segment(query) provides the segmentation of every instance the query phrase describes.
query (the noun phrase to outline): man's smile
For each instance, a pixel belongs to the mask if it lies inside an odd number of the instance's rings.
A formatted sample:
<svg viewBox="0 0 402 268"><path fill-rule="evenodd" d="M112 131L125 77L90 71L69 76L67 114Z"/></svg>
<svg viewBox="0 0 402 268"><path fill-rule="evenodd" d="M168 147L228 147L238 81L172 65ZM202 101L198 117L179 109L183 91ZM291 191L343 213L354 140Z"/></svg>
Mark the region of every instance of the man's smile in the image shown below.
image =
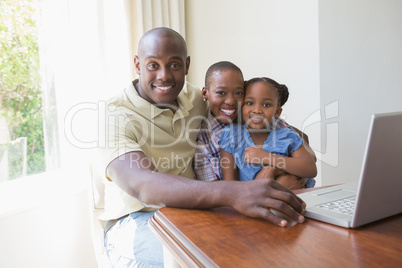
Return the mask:
<svg viewBox="0 0 402 268"><path fill-rule="evenodd" d="M155 86L156 88L162 91L166 91L172 88L172 86Z"/></svg>

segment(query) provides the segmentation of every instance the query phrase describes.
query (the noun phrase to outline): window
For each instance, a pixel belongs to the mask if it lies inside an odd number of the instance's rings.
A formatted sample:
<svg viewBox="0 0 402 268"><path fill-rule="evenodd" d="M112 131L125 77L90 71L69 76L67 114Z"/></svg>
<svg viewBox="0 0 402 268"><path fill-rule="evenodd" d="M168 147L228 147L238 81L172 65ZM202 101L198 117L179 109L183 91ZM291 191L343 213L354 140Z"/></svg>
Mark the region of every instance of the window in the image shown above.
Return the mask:
<svg viewBox="0 0 402 268"><path fill-rule="evenodd" d="M99 145L99 114L106 99L112 95L118 94L135 76L133 62L135 47L144 31L154 27L165 25L184 31L184 0L170 1L168 7L157 1L152 1L64 0L7 0L0 3L0 136L0 182L32 174L62 168L77 170L77 164L82 169L95 159L95 149L80 145Z"/></svg>
<svg viewBox="0 0 402 268"><path fill-rule="evenodd" d="M45 156L41 85L39 56L38 1L2 1L0 8L0 105L0 127L1 131L0 142L0 182L20 177L45 171Z"/></svg>
<svg viewBox="0 0 402 268"><path fill-rule="evenodd" d="M133 59L129 26L130 22L130 1L115 2L95 0L10 0L1 2L0 10L0 182L12 180L16 178L61 168L75 168L79 164L81 169L94 159L94 148L84 148L81 144L99 144L98 122L101 106L109 96L117 93L127 85L134 74L132 66Z"/></svg>

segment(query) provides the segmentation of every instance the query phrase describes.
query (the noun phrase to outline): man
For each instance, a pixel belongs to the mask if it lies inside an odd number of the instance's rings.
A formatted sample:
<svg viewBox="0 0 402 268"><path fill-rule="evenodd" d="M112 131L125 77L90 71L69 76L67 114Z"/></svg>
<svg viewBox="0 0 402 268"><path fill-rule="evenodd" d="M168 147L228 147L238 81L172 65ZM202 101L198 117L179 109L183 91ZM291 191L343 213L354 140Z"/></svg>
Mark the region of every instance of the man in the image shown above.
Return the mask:
<svg viewBox="0 0 402 268"><path fill-rule="evenodd" d="M281 211L300 223L304 221L303 213L305 204L296 196L271 179L264 179L248 182L207 182L194 180L194 175L191 164L195 149L195 142L198 129L203 117L207 115L207 108L201 97L201 91L184 82L190 63L184 39L176 32L168 28L157 28L149 31L141 38L134 62L139 79L134 81L126 88L122 96L108 104L108 147L105 151L106 160L105 171L111 187L107 193L106 203L104 219L108 220L105 225L105 246L110 260L115 267L123 267L136 266L153 267L163 266L162 245L149 229L147 223L156 209L164 206L184 208L211 208L221 206L230 206L246 216L263 218L279 226L286 226L286 221L272 214L270 208Z"/></svg>

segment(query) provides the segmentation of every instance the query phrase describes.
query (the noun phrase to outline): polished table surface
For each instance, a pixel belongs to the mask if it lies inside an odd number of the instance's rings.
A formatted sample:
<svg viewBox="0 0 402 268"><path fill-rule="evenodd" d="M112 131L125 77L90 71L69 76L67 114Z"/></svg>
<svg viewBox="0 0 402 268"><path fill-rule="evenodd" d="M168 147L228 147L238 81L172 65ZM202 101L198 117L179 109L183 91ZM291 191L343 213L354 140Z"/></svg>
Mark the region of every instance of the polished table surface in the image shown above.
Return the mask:
<svg viewBox="0 0 402 268"><path fill-rule="evenodd" d="M303 224L297 224L288 228L278 227L264 220L247 217L228 207L206 210L199 210L168 208L163 208L157 211L149 223L150 227L162 241L164 245L183 267L398 267L402 267L402 214L369 224L356 229L346 229L307 218Z"/></svg>

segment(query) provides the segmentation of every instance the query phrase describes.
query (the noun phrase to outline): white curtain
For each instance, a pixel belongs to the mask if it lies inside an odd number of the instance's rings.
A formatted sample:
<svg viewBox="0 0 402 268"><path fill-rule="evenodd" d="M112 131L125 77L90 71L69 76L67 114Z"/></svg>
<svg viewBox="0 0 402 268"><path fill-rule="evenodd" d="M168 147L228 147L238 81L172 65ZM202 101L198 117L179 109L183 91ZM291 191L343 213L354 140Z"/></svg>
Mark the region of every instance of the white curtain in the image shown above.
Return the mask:
<svg viewBox="0 0 402 268"><path fill-rule="evenodd" d="M42 0L42 11L41 56L46 117L46 140L48 163L50 169L57 167L61 162L61 167L70 167L79 164L86 165L95 158L94 148L104 145L103 141L98 140L99 134L98 122L102 116L105 100L111 96L119 93L135 76L133 61L139 39L147 30L161 26L170 27L185 37L184 0L124 0L120 1L104 0ZM59 150L55 143L60 145Z"/></svg>
<svg viewBox="0 0 402 268"><path fill-rule="evenodd" d="M138 42L143 33L153 28L160 27L168 27L173 29L179 33L185 38L185 4L184 0L130 0L131 6L130 8L131 12L131 28L133 51L137 51Z"/></svg>

